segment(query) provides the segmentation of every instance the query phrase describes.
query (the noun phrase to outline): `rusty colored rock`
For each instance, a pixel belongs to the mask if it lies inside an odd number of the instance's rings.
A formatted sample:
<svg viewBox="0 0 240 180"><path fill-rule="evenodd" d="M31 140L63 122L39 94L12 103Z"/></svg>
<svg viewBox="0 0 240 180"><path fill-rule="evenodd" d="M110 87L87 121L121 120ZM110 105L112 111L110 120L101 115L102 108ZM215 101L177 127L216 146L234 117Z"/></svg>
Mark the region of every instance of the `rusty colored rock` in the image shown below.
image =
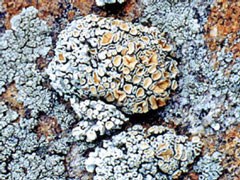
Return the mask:
<svg viewBox="0 0 240 180"><path fill-rule="evenodd" d="M75 12L72 10L71 10L67 13L68 17L68 21L72 21L73 20L75 16Z"/></svg>
<svg viewBox="0 0 240 180"><path fill-rule="evenodd" d="M17 95L18 91L15 85L15 83L13 83L8 86L6 91L1 95L3 96L0 96L0 99L2 99L9 104L12 109L17 111L20 116L23 117L25 113L24 107L23 104L17 101Z"/></svg>
<svg viewBox="0 0 240 180"><path fill-rule="evenodd" d="M199 177L197 173L192 172L188 174L190 175L186 176L191 179L189 180L199 180ZM186 178L186 179L187 179L188 178Z"/></svg>
<svg viewBox="0 0 240 180"><path fill-rule="evenodd" d="M203 154L212 154L216 151L217 151L225 155L221 164L224 169L224 173L220 178L220 180L232 179L236 180L240 179L239 173L240 171L240 124L237 125L233 126L232 126L224 133L217 135L213 135L202 138L203 144L204 142L204 147Z"/></svg>
<svg viewBox="0 0 240 180"><path fill-rule="evenodd" d="M222 165L227 171L227 173L221 178L219 179L224 180L225 178L229 179L228 176L229 175L234 178L236 179L240 179L240 173L239 175L240 169L240 124L238 124L238 125L231 128L223 135L223 141L220 146L219 149L220 152L225 153L226 157L223 161L222 164Z"/></svg>
<svg viewBox="0 0 240 180"><path fill-rule="evenodd" d="M71 3L73 6L79 9L82 15L84 15L84 16L89 14L90 13L95 2L94 0L72 0Z"/></svg>
<svg viewBox="0 0 240 180"><path fill-rule="evenodd" d="M205 38L208 46L211 51L219 51L222 47L222 43L227 40L228 42L228 46L226 49L227 52L232 52L234 57L235 58L240 57L240 43L235 41L238 39L237 33L239 32L240 28L240 2L237 0L230 1L226 0L218 0L216 4L212 7L210 15L209 15L207 23L205 25Z"/></svg>
<svg viewBox="0 0 240 180"><path fill-rule="evenodd" d="M61 16L63 12L64 8L64 2L59 2L59 0L51 0L53 1L45 0L3 0L3 6L6 11L6 15L5 24L6 28L9 29L11 28L10 19L15 15L20 13L23 8L26 8L30 6L34 6L35 8L39 10L38 16L40 17L38 18L44 19L48 21L48 24L52 24L54 19Z"/></svg>
<svg viewBox="0 0 240 180"><path fill-rule="evenodd" d="M37 134L40 139L41 136L45 136L48 141L51 141L54 135L55 135L61 132L61 128L57 121L57 119L53 117L45 116L47 115L42 115L40 118L39 125L38 123L37 130Z"/></svg>

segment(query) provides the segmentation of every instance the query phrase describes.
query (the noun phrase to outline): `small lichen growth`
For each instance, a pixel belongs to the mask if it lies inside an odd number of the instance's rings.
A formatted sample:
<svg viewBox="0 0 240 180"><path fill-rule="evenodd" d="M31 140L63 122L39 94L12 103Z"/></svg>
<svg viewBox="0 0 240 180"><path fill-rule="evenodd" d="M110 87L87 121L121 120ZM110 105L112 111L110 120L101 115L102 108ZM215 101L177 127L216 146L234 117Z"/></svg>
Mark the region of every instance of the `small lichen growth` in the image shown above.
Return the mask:
<svg viewBox="0 0 240 180"><path fill-rule="evenodd" d="M80 104L73 103L73 108L78 115L80 119L80 121L77 126L73 129L72 134L78 139L85 140L85 138L88 143L97 139L98 134L101 136L107 134L109 134L111 130L121 129L121 128L124 123L125 122L129 120L123 113L118 110L115 106L106 104L100 101L101 100L95 101L86 100L79 103Z"/></svg>

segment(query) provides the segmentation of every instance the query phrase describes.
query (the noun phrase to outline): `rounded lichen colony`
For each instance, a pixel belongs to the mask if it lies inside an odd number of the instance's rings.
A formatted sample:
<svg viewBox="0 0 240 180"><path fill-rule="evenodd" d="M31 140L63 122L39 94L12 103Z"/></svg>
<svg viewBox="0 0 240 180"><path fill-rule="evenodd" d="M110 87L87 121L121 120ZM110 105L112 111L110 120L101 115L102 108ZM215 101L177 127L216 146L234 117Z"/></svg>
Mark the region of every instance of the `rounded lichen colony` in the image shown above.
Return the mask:
<svg viewBox="0 0 240 180"><path fill-rule="evenodd" d="M175 78L178 72L175 61L168 56L171 47L161 35L157 28L150 27L150 28L140 25L135 25L131 23L111 18L104 18L94 15L88 15L72 22L67 28L60 33L55 51L56 55L53 61L51 62L47 71L50 77L52 86L62 95L66 98L77 98L84 99L91 98L102 99L107 102L120 107L122 111L128 114L139 113L145 113L152 109L156 109L165 105L170 93L171 89L176 89L177 85Z"/></svg>

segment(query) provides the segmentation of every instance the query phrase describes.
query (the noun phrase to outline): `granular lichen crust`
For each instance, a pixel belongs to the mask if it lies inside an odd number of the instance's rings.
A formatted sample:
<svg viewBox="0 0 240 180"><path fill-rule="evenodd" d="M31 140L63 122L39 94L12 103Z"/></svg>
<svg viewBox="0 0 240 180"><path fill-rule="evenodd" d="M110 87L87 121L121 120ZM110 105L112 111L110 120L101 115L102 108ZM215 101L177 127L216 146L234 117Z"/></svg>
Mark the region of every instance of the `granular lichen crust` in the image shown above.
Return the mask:
<svg viewBox="0 0 240 180"><path fill-rule="evenodd" d="M66 179L67 173L64 162L67 155L73 142L73 138L69 129L75 121L74 115L67 111L66 107L58 102L53 91L51 91L44 86L45 80L45 72L41 71L37 68L36 62L39 57L45 58L51 46L52 42L49 33L49 29L45 21L40 20L37 16L38 12L35 8L30 7L24 10L18 15L11 19L12 25L12 29L5 32L0 38L0 93L1 97L0 104L0 179L21 179L25 180L30 179ZM53 117L53 120L44 121L41 117ZM88 149L87 143L81 146ZM22 108L24 111L22 114Z"/></svg>
<svg viewBox="0 0 240 180"><path fill-rule="evenodd" d="M198 161L197 163L194 167L194 171L195 171L199 174L199 179L206 180L217 180L221 176L223 169L223 168L220 164L220 163L222 159L222 154L218 152L214 152L212 156L210 156L207 154Z"/></svg>
<svg viewBox="0 0 240 180"><path fill-rule="evenodd" d="M128 114L139 113L145 113L152 109L156 109L165 105L169 97L171 89L176 89L177 84L174 79L178 72L177 67L177 62L168 56L169 51L171 51L171 47L161 35L157 28L150 28L111 18L102 18L95 15L88 15L72 22L67 28L60 33L55 51L56 55L54 59L50 64L47 71L50 77L52 86L62 95L64 94L65 98L76 97L81 99L90 98L103 99L108 102L118 106L124 112Z"/></svg>
<svg viewBox="0 0 240 180"><path fill-rule="evenodd" d="M49 28L45 21L40 20L37 16L38 12L34 7L30 7L23 10L21 14L14 16L11 20L12 29L6 31L4 35L0 37L0 59L1 57L0 66L0 95L6 90L6 86L14 82L18 92L17 95L17 101L23 102L24 108L30 109L32 116L36 116L39 111L47 111L49 107L52 96L51 92L41 86L43 79L44 73L40 73L36 65L37 58L46 56L51 47L51 38L49 35Z"/></svg>
<svg viewBox="0 0 240 180"><path fill-rule="evenodd" d="M144 128L140 125L135 125L131 128L115 136L110 140L103 141L102 147L97 147L94 152L90 153L88 158L85 163L87 171L95 173L94 178L95 180L106 179L115 179L119 180L136 179L140 180L143 179L178 179L183 172L187 172L188 170L187 166L193 163L196 156L200 155L202 144L198 137L193 137L190 142L186 136L176 135L174 130L160 126L153 126L147 129Z"/></svg>
<svg viewBox="0 0 240 180"><path fill-rule="evenodd" d="M85 140L85 138L88 143L97 139L98 134L102 136L102 135L109 134L111 130L121 129L121 128L124 123L125 122L129 120L122 112L118 110L115 106L107 104L99 100L95 101L86 100L79 103L80 104L74 103L73 104L72 102L74 111L79 115L80 121L77 126L73 129L72 134L78 139Z"/></svg>

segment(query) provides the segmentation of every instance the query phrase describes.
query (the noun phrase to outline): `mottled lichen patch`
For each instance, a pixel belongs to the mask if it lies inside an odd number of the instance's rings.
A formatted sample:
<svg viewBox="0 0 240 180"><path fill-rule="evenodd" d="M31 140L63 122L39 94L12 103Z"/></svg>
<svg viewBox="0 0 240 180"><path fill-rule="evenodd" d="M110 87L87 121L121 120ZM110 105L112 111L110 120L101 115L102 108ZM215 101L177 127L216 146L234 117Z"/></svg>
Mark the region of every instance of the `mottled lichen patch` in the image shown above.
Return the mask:
<svg viewBox="0 0 240 180"><path fill-rule="evenodd" d="M227 0L220 0L215 3L211 9L211 12L205 25L205 38L207 42L209 48L213 51L219 51L223 48L223 43L228 45L225 48L225 52L232 52L235 58L239 58L240 56L240 44L239 40L240 22L239 18L240 16L240 4L238 0L229 1Z"/></svg>
<svg viewBox="0 0 240 180"><path fill-rule="evenodd" d="M88 153L88 149L92 149L95 148L96 144L92 144L84 142L80 142L79 144L76 144L71 147L69 152L67 156L66 157L66 162L67 166L66 166L68 173L68 178L76 179L87 180L93 179L93 174L88 173L85 168L85 163L86 157L85 157Z"/></svg>
<svg viewBox="0 0 240 180"><path fill-rule="evenodd" d="M200 154L202 145L198 137L195 137L190 140L185 136L176 135L174 130L160 126L153 126L147 129L144 128L140 125L135 125L131 128L115 136L110 140L103 141L102 147L97 147L94 152L90 153L88 158L85 163L87 171L95 173L94 178L95 180L102 179L117 179L121 180L136 179L179 179L181 174L188 171L187 166L193 163L195 158Z"/></svg>
<svg viewBox="0 0 240 180"><path fill-rule="evenodd" d="M178 72L177 66L177 62L171 58L168 54L171 49L171 47L161 35L157 28L151 27L151 28L111 18L104 18L94 15L90 15L72 22L66 29L61 32L55 51L56 55L54 59L49 65L47 72L49 74L53 88L63 95L67 98L78 98L82 99L91 98L103 98L106 102L111 103L120 107L122 111L129 114L138 113L145 113L150 110L154 110L165 105L170 96L171 90L175 90L177 86L175 79Z"/></svg>
<svg viewBox="0 0 240 180"><path fill-rule="evenodd" d="M211 156L207 154L200 158L200 159L194 167L193 170L199 174L199 179L214 180L220 179L219 178L222 174L223 168L220 164L222 160L223 156L222 154L218 152L214 152Z"/></svg>

